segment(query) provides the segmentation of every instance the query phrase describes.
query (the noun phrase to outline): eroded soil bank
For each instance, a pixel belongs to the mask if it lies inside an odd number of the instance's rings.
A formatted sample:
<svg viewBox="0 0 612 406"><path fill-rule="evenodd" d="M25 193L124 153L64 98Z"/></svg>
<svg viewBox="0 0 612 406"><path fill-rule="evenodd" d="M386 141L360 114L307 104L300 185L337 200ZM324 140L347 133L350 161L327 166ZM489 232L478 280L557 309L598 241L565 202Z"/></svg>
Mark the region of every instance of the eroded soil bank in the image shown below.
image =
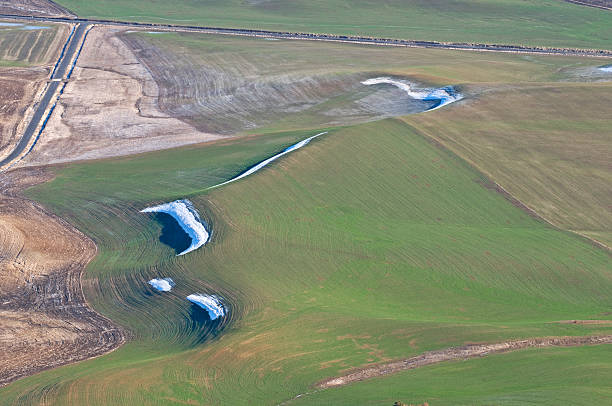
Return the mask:
<svg viewBox="0 0 612 406"><path fill-rule="evenodd" d="M487 355L514 351L527 348L559 347L605 344L612 344L612 335L603 336L562 337L540 338L509 341L491 344L473 344L436 351L427 352L418 356L406 359L359 369L345 375L325 380L316 385L320 389L336 387L376 377L395 373L405 370L413 369L445 361L458 360L487 356Z"/></svg>
<svg viewBox="0 0 612 406"><path fill-rule="evenodd" d="M158 88L152 77L117 36L118 29L102 27L94 27L89 34L70 81L35 148L19 165L25 166L40 165L78 160L104 158L169 148L187 144L199 143L219 139L219 135L200 132L191 126L160 111L157 106Z"/></svg>

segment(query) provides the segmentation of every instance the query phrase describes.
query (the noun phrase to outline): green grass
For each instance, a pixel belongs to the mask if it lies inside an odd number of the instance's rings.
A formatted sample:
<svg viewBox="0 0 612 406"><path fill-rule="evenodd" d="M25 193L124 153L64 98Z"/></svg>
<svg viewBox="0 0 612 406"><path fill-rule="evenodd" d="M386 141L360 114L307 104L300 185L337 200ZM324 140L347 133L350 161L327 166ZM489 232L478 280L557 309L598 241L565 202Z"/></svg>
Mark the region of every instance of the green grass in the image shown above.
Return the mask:
<svg viewBox="0 0 612 406"><path fill-rule="evenodd" d="M3 404L53 403L58 404L275 404L309 390L311 384L349 368L469 342L552 335L579 335L610 332L610 327L555 324L554 320L604 318L612 305L612 272L609 255L576 238L532 219L495 192L482 187L484 178L460 160L426 141L401 120L389 120L335 130L247 179L205 194L202 189L312 132L280 134L69 166L58 170L57 179L27 192L94 238L101 251L85 274L86 295L96 309L134 331L134 340L110 355L23 379L0 390ZM146 204L188 196L213 225L213 242L196 252L180 258L157 241L160 226L137 210ZM568 357L552 359L551 368L568 367L578 361L580 369L539 382L517 372L511 385L499 374L495 385L523 392L537 385L541 394L554 389L587 371L596 375L601 369L589 369L591 359L608 360L609 353L595 347L580 350L591 358ZM216 339L208 326L191 322L193 314L184 296L195 291L220 292L231 307L230 322ZM451 402L457 380L417 381L414 394L403 389L406 374L378 381L381 390L370 395L371 401L388 399L387 392L424 400L435 391L443 391ZM498 357L473 362L511 361L522 355L532 370L561 350L545 350ZM175 292L165 295L147 295L146 279L157 275L170 276L178 282ZM474 384L464 390L466 403L488 403L492 389ZM359 404L364 391L343 389L342 398ZM606 400L607 381L598 378L591 384ZM473 381L490 376L490 368L473 367ZM198 342L204 333L211 339L204 346Z"/></svg>
<svg viewBox="0 0 612 406"><path fill-rule="evenodd" d="M563 229L577 231L612 247L612 209L610 205L612 177L608 152L612 143L612 119L607 112L612 100L612 87L610 82L582 84L560 82L537 85L520 85L489 94L482 94L477 99L456 109L449 109L434 116L426 115L409 116L404 119L421 132L438 140L488 174L513 195L544 217ZM478 127L474 126L474 117L479 119Z"/></svg>
<svg viewBox="0 0 612 406"><path fill-rule="evenodd" d="M22 61L4 60L0 60L0 67L24 67L28 66L28 64Z"/></svg>
<svg viewBox="0 0 612 406"><path fill-rule="evenodd" d="M232 27L326 33L461 42L504 43L562 47L609 48L612 35L612 14L606 11L567 3L557 0L456 0L452 1L434 0L302 0L288 1L278 0L262 1L228 0L184 0L171 2L156 0L103 0L99 1L75 0L58 0L59 4L68 8L82 17L109 18L147 22Z"/></svg>

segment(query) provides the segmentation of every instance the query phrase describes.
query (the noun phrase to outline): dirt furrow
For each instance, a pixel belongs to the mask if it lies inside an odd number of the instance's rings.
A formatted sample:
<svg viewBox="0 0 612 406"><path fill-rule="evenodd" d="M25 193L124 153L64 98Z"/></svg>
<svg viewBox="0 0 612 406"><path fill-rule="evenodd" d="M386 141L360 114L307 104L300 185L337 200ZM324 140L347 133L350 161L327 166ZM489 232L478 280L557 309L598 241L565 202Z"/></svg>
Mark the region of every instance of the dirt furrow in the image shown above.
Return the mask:
<svg viewBox="0 0 612 406"><path fill-rule="evenodd" d="M324 389L342 386L352 383L380 376L388 375L402 371L421 367L446 361L467 359L486 356L492 354L504 353L529 348L560 347L606 344L612 343L612 334L602 336L560 337L538 338L509 341L491 344L469 344L464 346L429 352L410 358L358 369L348 374L327 379L316 385L320 389Z"/></svg>

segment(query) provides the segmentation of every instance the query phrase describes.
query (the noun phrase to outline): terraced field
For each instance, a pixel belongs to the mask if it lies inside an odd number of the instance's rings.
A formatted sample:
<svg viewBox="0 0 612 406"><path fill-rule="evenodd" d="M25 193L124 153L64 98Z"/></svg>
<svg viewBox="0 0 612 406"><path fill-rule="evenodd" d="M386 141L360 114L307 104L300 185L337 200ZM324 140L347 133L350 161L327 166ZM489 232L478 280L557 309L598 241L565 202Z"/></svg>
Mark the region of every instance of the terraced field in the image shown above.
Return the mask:
<svg viewBox="0 0 612 406"><path fill-rule="evenodd" d="M502 43L560 47L609 48L609 39L612 35L612 15L605 10L587 7L556 0L525 1L517 0L456 0L452 1L412 0L296 0L292 1L276 0L239 0L211 1L183 0L170 2L143 0L103 0L94 2L79 0L59 0L58 3L81 17L106 18L159 23L166 23L309 32L460 42Z"/></svg>

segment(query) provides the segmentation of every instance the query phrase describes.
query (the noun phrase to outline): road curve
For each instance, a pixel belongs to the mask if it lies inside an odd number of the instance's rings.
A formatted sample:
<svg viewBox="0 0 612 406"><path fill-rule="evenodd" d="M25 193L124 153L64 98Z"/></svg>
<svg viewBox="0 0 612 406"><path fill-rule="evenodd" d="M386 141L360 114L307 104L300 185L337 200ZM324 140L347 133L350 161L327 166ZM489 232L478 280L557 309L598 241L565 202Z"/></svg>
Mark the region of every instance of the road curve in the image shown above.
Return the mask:
<svg viewBox="0 0 612 406"><path fill-rule="evenodd" d="M71 73L70 65L73 58L79 50L85 35L88 25L85 23L79 23L69 37L56 64L42 98L36 107L33 115L29 123L26 128L22 137L10 154L0 161L0 168L11 163L18 158L29 144L44 116L44 114L60 86L65 87L66 72Z"/></svg>
<svg viewBox="0 0 612 406"><path fill-rule="evenodd" d="M283 39L314 40L336 42L344 42L375 45L462 50L503 52L574 56L591 56L612 58L612 50L565 48L531 47L519 45L466 43L459 43L366 37L325 34L274 31L200 26L192 26L168 24L144 23L113 20L77 18L49 17L42 17L4 14L0 14L0 18L4 18L46 22L63 22L82 23L162 30L197 32L202 33L274 38Z"/></svg>

